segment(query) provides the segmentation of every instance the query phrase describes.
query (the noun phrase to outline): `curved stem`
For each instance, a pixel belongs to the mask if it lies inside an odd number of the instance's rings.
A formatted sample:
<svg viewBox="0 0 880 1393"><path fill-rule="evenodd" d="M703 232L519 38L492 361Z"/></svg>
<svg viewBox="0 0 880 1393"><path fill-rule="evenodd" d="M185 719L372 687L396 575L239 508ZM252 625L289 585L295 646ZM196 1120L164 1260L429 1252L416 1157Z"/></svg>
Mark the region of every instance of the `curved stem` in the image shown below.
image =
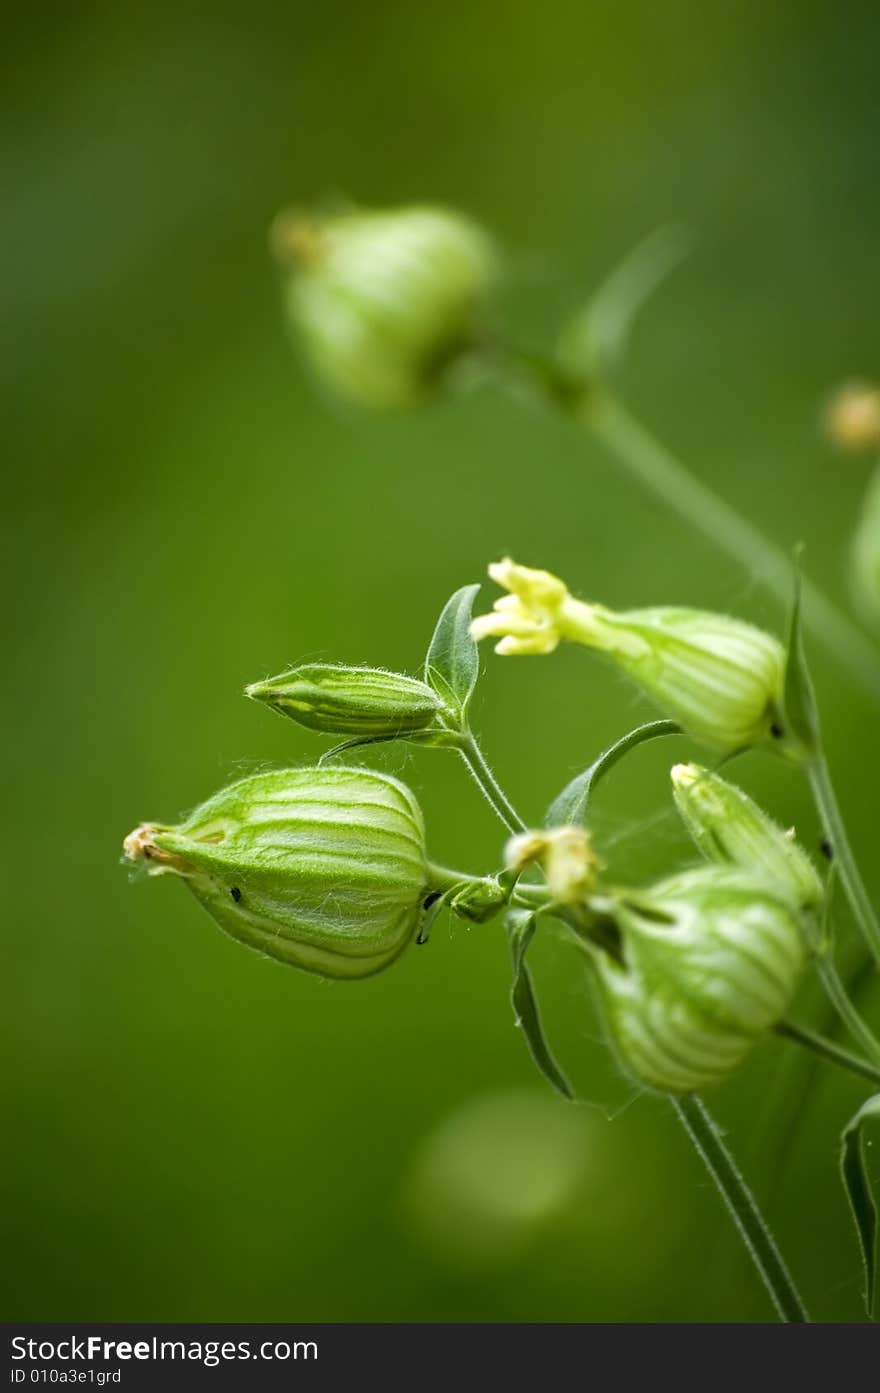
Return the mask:
<svg viewBox="0 0 880 1393"><path fill-rule="evenodd" d="M832 783L827 760L821 747L810 756L806 769L815 802L825 834L831 848L840 879L859 928L876 962L880 965L880 922L862 879L852 850Z"/></svg>
<svg viewBox="0 0 880 1393"><path fill-rule="evenodd" d="M598 399L589 398L582 406L575 400L557 399L557 405L602 440L626 470L713 544L736 561L788 607L791 597L792 559L740 513L694 475L616 400L605 393ZM880 654L864 633L813 584L804 581L805 624L867 690L880 694Z"/></svg>
<svg viewBox="0 0 880 1393"><path fill-rule="evenodd" d="M506 796L497 781L476 739L469 729L463 734L457 747L473 778L491 806L508 831L515 833L527 830L526 825Z"/></svg>
<svg viewBox="0 0 880 1393"><path fill-rule="evenodd" d="M781 1021L774 1028L774 1033L795 1043L839 1067L868 1080L875 1084L880 1084L880 1064L876 1065L871 1063L843 1048L823 1035L790 1021Z"/></svg>
<svg viewBox="0 0 880 1393"><path fill-rule="evenodd" d="M856 1008L847 991L830 954L824 953L817 958L816 964L817 972L826 995L854 1040L858 1042L873 1064L880 1068L880 1044Z"/></svg>
<svg viewBox="0 0 880 1393"><path fill-rule="evenodd" d="M485 883L486 877L477 876L431 862L427 866L429 890L433 893L444 893L457 887L467 885L476 885Z"/></svg>
<svg viewBox="0 0 880 1393"><path fill-rule="evenodd" d="M700 1099L695 1094L671 1098L672 1105L718 1189L781 1320L785 1322L809 1322L809 1316L768 1227L717 1126Z"/></svg>

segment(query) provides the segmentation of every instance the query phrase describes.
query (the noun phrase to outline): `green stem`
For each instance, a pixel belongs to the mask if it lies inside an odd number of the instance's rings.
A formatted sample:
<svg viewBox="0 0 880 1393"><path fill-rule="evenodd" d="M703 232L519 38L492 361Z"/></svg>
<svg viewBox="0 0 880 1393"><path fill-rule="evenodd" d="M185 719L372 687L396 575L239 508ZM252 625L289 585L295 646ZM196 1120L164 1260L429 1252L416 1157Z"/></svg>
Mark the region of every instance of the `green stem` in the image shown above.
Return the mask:
<svg viewBox="0 0 880 1393"><path fill-rule="evenodd" d="M837 1066L870 1081L875 1084L880 1084L880 1066L871 1063L843 1048L821 1034L789 1021L781 1021L774 1028L774 1033L796 1043Z"/></svg>
<svg viewBox="0 0 880 1393"><path fill-rule="evenodd" d="M817 972L826 995L854 1040L858 1043L871 1061L880 1068L880 1044L860 1014L849 996L832 958L829 953L822 953L816 960Z"/></svg>
<svg viewBox="0 0 880 1393"><path fill-rule="evenodd" d="M785 1322L809 1322L809 1316L766 1223L717 1126L700 1099L693 1094L680 1097L671 1097L671 1101L684 1127L719 1191L755 1266L761 1277L781 1320Z"/></svg>
<svg viewBox="0 0 880 1393"><path fill-rule="evenodd" d="M443 893L462 885L475 885L484 883L486 878L472 875L455 869L429 862L427 867L428 875L428 886L432 892Z"/></svg>
<svg viewBox="0 0 880 1393"><path fill-rule="evenodd" d="M791 599L792 565L790 556L685 467L629 413L621 403L604 392L597 398L588 397L583 406L574 398L556 398L557 405L602 440L628 472L718 548L725 552L788 607ZM874 643L814 585L804 580L805 622L837 658L875 696L880 690L880 660Z"/></svg>
<svg viewBox="0 0 880 1393"><path fill-rule="evenodd" d="M880 923L859 871L849 840L837 798L832 784L828 763L823 750L819 748L810 758L806 769L815 802L825 834L831 849L840 879L859 928L876 962L880 965Z"/></svg>
<svg viewBox="0 0 880 1393"><path fill-rule="evenodd" d="M493 809L508 831L515 833L527 830L526 825L506 796L497 781L476 739L469 729L463 733L457 748L476 783Z"/></svg>
<svg viewBox="0 0 880 1393"><path fill-rule="evenodd" d="M427 882L430 892L441 894L464 886L495 886L494 877L478 876L429 861L427 868ZM510 904L536 911L545 910L551 903L550 893L545 887L519 882L514 888L510 896Z"/></svg>

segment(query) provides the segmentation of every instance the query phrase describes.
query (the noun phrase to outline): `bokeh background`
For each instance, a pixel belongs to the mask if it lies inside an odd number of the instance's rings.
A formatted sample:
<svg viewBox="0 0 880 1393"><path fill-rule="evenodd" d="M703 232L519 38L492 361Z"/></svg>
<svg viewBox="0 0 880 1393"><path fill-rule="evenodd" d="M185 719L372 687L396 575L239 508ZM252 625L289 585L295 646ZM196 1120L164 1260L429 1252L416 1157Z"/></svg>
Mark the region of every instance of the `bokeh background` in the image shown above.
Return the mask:
<svg viewBox="0 0 880 1393"><path fill-rule="evenodd" d="M3 54L6 305L2 360L7 437L3 509L8 690L4 881L3 1315L8 1319L634 1321L768 1320L772 1315L714 1195L662 1100L637 1095L620 1077L602 1044L580 963L550 938L533 957L551 1035L588 1102L569 1109L543 1089L511 1020L503 932L441 924L429 945L365 985L326 984L268 962L225 939L177 883L131 881L119 862L121 837L141 818L173 819L231 777L268 765L312 760L323 744L240 697L242 685L309 655L417 669L436 614L449 593L506 550L615 605L681 601L781 622L751 581L639 490L589 438L486 389L407 417L374 420L329 409L301 375L285 334L265 229L279 206L339 192L371 204L440 199L464 207L493 227L511 257L506 320L518 337L540 343L634 241L671 218L694 228L698 250L644 313L623 376L630 401L695 469L785 545L807 538L810 574L845 601L846 546L868 466L832 455L816 424L825 392L843 376L878 371L877 7L867 3L491 3L151 4L127 2L10 11ZM865 1091L842 1076L813 1075L773 1042L713 1099L819 1318L859 1320L859 1264L836 1171L837 1132ZM503 664L487 654L475 719L510 794L536 819L567 776L645 713L633 696L580 651L541 661ZM615 870L644 878L688 854L667 809L668 750L644 749L602 790L596 832ZM478 871L496 864L502 836L452 755L398 748L376 757L419 789L436 858ZM876 876L876 711L839 668L815 653L829 745L857 845ZM814 844L817 824L796 778L757 758L742 762L741 779Z"/></svg>

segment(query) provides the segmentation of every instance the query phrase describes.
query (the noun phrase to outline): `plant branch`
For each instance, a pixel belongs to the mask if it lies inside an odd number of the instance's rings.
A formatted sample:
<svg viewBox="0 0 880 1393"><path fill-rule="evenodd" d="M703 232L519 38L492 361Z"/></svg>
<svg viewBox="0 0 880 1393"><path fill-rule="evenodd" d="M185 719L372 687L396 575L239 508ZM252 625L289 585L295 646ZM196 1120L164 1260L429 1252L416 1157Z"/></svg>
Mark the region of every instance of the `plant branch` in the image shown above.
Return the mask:
<svg viewBox="0 0 880 1393"><path fill-rule="evenodd" d="M781 1322L809 1322L810 1318L769 1229L717 1126L697 1095L671 1096L672 1105L722 1197L744 1244L772 1300Z"/></svg>
<svg viewBox="0 0 880 1393"><path fill-rule="evenodd" d="M774 1028L774 1033L796 1043L816 1055L851 1073L867 1079L876 1084L880 1084L880 1064L873 1064L845 1049L826 1037L808 1028L789 1021L781 1021Z"/></svg>
<svg viewBox="0 0 880 1393"><path fill-rule="evenodd" d="M472 776L488 802L509 832L514 833L527 830L526 825L499 785L476 739L469 729L462 734L461 740L457 747Z"/></svg>
<svg viewBox="0 0 880 1393"><path fill-rule="evenodd" d="M582 403L576 398L554 397L555 404L600 439L634 478L722 551L726 553L787 606L791 595L791 558L739 512L694 475L617 400L603 391L599 397L587 397ZM872 695L880 694L880 657L874 644L819 588L805 580L805 623L827 648Z"/></svg>
<svg viewBox="0 0 880 1393"><path fill-rule="evenodd" d="M873 1064L880 1068L880 1044L862 1017L848 994L830 953L826 952L820 954L816 960L817 973L827 997L852 1037L861 1047Z"/></svg>
<svg viewBox="0 0 880 1393"><path fill-rule="evenodd" d="M858 926L876 962L880 965L880 923L861 876L848 836L838 801L831 780L827 759L821 746L809 758L806 770L823 829L831 849L840 880L849 901Z"/></svg>

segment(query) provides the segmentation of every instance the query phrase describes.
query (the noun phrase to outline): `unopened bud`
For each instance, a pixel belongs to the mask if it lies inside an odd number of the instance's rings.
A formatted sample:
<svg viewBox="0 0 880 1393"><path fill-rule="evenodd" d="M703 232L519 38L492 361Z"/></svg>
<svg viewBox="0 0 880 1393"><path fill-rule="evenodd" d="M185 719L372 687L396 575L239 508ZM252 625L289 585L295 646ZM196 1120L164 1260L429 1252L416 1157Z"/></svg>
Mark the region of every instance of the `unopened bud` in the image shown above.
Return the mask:
<svg viewBox="0 0 880 1393"><path fill-rule="evenodd" d="M817 909L823 901L824 891L821 879L805 851L795 839L794 830L784 831L744 790L696 764L677 764L671 771L674 798L678 811L697 846L706 859L757 873L779 888L800 909Z"/></svg>
<svg viewBox="0 0 880 1393"><path fill-rule="evenodd" d="M545 571L534 571L508 560L489 567L490 576L511 592L496 602L492 613L473 620L471 631L475 638L497 636L499 654L549 654L563 638L603 653L634 680L687 733L725 752L780 739L784 733L780 720L785 666L785 653L778 640L748 623L710 612L684 608L662 607L618 612L573 598L563 582Z"/></svg>
<svg viewBox="0 0 880 1393"><path fill-rule="evenodd" d="M179 874L223 930L238 941L290 965L333 978L364 978L391 964L417 934L428 884L422 815L412 792L395 778L364 769L335 767L286 770L256 775L237 782L201 805L178 827L143 824L125 840L124 851L130 861L142 861L150 872Z"/></svg>
<svg viewBox="0 0 880 1393"><path fill-rule="evenodd" d="M327 664L313 664L300 666L246 688L246 695L267 705L301 725L323 732L367 739L399 738L441 742L451 736L444 720L454 720L436 693L422 681L402 674L376 669Z"/></svg>
<svg viewBox="0 0 880 1393"><path fill-rule="evenodd" d="M436 390L450 364L473 347L480 333L486 300L496 279L496 256L489 237L472 221L451 210L419 206L387 211L356 211L322 219L282 213L273 228L272 245L289 272L286 309L316 376L341 400L367 409L396 410L418 405Z"/></svg>
<svg viewBox="0 0 880 1393"><path fill-rule="evenodd" d="M799 915L789 900L765 881L743 872L713 866L691 871L655 885L650 891L620 894L612 911L620 937L620 959L592 945L587 948L594 965L613 1043L624 1067L641 1083L664 1092L684 1093L700 1089L726 1076L742 1062L759 1038L785 1015L806 962L805 939Z"/></svg>

